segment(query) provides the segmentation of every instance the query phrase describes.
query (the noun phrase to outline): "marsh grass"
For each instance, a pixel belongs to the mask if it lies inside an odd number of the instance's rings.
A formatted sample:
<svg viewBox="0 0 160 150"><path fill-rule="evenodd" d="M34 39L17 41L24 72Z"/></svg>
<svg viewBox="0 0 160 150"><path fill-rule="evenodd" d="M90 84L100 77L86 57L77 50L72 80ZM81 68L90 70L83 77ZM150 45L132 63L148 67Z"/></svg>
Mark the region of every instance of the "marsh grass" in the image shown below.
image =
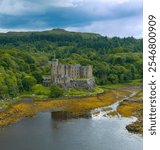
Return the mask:
<svg viewBox="0 0 160 150"><path fill-rule="evenodd" d="M115 93L115 90L109 90L102 94L101 94L97 96L93 96L80 98L68 99L57 99L41 101L34 101L30 103L26 103L22 102L17 104L12 105L11 107L2 112L0 112L0 126L5 126L10 124L16 121L25 117L32 116L33 116L37 113L42 111L53 110L58 108L62 108L63 110L73 114L75 116L83 115L84 114L95 108L106 106L110 105L116 102L122 98L118 98ZM126 91L125 88L119 88L121 89L116 89L116 92L119 92L125 94L122 96L128 95L130 91ZM121 92L124 90L126 92Z"/></svg>
<svg viewBox="0 0 160 150"><path fill-rule="evenodd" d="M143 132L143 102L141 101L143 97L143 92L141 89L137 94L130 99L126 101L121 102L117 109L117 111L121 116L125 117L129 117L133 116L137 117L138 120L135 122L126 126L127 130L132 131L130 132L138 133L142 134Z"/></svg>

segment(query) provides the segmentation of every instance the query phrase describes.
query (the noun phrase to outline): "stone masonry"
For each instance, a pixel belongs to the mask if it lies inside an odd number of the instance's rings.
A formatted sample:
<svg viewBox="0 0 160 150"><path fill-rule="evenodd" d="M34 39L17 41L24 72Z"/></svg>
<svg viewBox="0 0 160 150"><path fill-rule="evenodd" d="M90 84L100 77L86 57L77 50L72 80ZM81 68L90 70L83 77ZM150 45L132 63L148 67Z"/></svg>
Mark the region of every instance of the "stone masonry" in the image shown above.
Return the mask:
<svg viewBox="0 0 160 150"><path fill-rule="evenodd" d="M95 86L95 81L92 72L92 66L82 66L79 64L68 65L62 64L59 63L58 59L53 59L51 65L51 83L55 83L62 86L62 87L66 89L70 88L81 89L85 89L90 90L94 88Z"/></svg>

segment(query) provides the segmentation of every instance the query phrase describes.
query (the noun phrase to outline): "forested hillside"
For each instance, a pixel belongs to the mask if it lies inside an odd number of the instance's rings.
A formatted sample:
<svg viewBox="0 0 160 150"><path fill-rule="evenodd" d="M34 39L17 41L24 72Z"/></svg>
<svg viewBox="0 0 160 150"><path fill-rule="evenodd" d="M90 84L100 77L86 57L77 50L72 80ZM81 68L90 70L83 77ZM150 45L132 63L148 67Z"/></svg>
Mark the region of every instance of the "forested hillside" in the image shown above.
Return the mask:
<svg viewBox="0 0 160 150"><path fill-rule="evenodd" d="M63 63L73 64L75 63L79 63L82 65L93 65L93 71L97 84L102 85L113 83L122 83L126 82L130 80L138 79L142 79L142 60L142 50L143 46L142 39L136 39L132 37L124 38L120 38L116 37L112 38L102 36L97 34L87 33L82 33L70 32L60 29L53 29L55 30L40 32L18 32L0 33L0 98L11 97L15 97L19 93L26 91L31 91L33 86L38 83L41 83L43 75L50 75L50 60L55 56Z"/></svg>

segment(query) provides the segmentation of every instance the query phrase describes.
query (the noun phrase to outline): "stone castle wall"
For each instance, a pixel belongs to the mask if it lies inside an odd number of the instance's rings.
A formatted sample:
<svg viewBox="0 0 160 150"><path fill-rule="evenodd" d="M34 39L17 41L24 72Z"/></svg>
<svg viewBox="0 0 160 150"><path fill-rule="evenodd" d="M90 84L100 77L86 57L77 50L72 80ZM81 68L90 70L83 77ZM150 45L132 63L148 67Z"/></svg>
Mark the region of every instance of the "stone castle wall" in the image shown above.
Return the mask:
<svg viewBox="0 0 160 150"><path fill-rule="evenodd" d="M95 81L93 77L92 70L92 66L81 66L80 64L68 65L60 64L58 61L58 59L54 59L52 60L51 69L51 82L54 83L58 84L65 88L70 88L70 87L78 89L92 89L95 85Z"/></svg>
<svg viewBox="0 0 160 150"><path fill-rule="evenodd" d="M82 89L91 90L96 86L95 81L92 77L91 79L77 80L71 80L70 82L70 86L75 89Z"/></svg>

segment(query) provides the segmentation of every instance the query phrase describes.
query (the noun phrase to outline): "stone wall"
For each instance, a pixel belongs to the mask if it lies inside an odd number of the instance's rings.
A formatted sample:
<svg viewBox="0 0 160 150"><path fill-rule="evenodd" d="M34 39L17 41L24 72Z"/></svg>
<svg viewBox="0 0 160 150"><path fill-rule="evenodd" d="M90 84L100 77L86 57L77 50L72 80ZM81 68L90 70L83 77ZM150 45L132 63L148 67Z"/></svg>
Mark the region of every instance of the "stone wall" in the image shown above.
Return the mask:
<svg viewBox="0 0 160 150"><path fill-rule="evenodd" d="M92 77L92 79L77 80L70 80L70 87L78 90L81 89L92 90L96 85L95 81Z"/></svg>
<svg viewBox="0 0 160 150"><path fill-rule="evenodd" d="M65 89L71 88L80 89L85 89L90 90L94 88L96 84L95 85L95 81L93 77L92 70L92 66L81 66L80 64L76 64L70 65L60 64L58 61L58 59L53 59L51 64L51 83L55 83L61 86Z"/></svg>

